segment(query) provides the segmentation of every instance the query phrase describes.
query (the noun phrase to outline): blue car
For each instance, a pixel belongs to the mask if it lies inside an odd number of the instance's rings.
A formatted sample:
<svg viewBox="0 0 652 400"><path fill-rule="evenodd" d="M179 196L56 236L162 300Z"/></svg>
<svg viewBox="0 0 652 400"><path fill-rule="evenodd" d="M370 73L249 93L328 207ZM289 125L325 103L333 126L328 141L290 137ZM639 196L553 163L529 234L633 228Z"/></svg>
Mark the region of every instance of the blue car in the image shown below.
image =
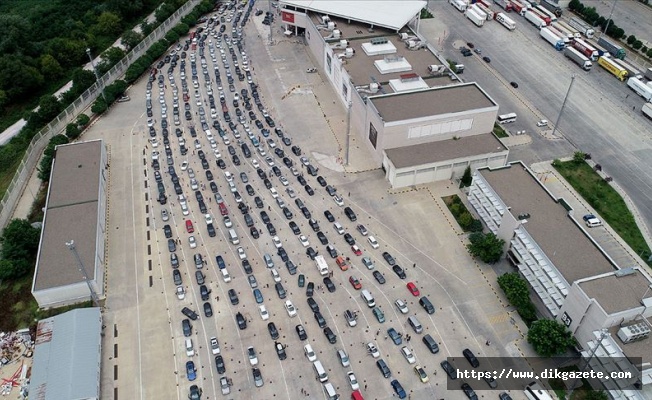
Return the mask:
<svg viewBox="0 0 652 400"><path fill-rule="evenodd" d="M393 328L389 328L387 331L388 334L391 339L394 343L396 345L398 345L402 344L402 339L400 334Z"/></svg>
<svg viewBox="0 0 652 400"><path fill-rule="evenodd" d="M187 377L189 381L194 381L196 378L196 371L195 366L193 361L188 361L186 364L186 371Z"/></svg>
<svg viewBox="0 0 652 400"><path fill-rule="evenodd" d="M395 392L400 399L404 399L406 397L406 393L404 389L400 383L399 384L398 380L393 380L392 382L391 380L391 385L393 388Z"/></svg>
<svg viewBox="0 0 652 400"><path fill-rule="evenodd" d="M264 300L264 299L260 290L258 289L254 289L253 292L257 304L262 304Z"/></svg>

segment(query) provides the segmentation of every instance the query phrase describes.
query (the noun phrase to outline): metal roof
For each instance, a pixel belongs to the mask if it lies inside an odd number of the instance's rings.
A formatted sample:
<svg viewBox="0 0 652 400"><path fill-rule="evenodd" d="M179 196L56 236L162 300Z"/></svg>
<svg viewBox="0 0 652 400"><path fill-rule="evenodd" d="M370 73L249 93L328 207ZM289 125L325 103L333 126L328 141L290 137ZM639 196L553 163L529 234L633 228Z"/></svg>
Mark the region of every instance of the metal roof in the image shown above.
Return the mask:
<svg viewBox="0 0 652 400"><path fill-rule="evenodd" d="M420 12L427 5L427 1L415 0L390 0L376 1L354 0L339 1L329 0L282 0L280 5L287 5L333 16L344 18L348 18L373 25L398 30L402 28Z"/></svg>
<svg viewBox="0 0 652 400"><path fill-rule="evenodd" d="M83 308L73 310L57 316L39 321L37 329L29 393L30 399L45 400L52 400L99 399L100 393L101 331L102 322L100 308Z"/></svg>

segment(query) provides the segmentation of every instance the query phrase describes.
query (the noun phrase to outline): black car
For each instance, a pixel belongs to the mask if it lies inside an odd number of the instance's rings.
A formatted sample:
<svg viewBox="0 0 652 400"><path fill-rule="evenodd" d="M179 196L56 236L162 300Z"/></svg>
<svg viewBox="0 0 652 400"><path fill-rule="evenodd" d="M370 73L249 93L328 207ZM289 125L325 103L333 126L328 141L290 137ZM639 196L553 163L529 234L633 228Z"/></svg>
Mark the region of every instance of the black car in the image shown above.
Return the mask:
<svg viewBox="0 0 652 400"><path fill-rule="evenodd" d="M291 147L292 152L297 156L300 156L302 153L301 148L298 146L295 145Z"/></svg>
<svg viewBox="0 0 652 400"><path fill-rule="evenodd" d="M490 57L486 56L485 56L482 58L485 62L490 63L491 61Z"/></svg>
<svg viewBox="0 0 652 400"><path fill-rule="evenodd" d="M211 317L213 314L213 312L211 304L209 302L205 302L203 305L204 313L206 317Z"/></svg>
<svg viewBox="0 0 652 400"><path fill-rule="evenodd" d="M512 81L511 83L510 81L510 85L515 88L518 88L519 86L517 82Z"/></svg>
<svg viewBox="0 0 652 400"><path fill-rule="evenodd" d="M272 223L268 223L267 225L266 223L266 227L270 235L275 236L277 232L273 224Z"/></svg>
<svg viewBox="0 0 652 400"><path fill-rule="evenodd" d="M406 274L402 267L401 267L398 265L393 265L392 268L393 270L400 279L406 279Z"/></svg>
<svg viewBox="0 0 652 400"><path fill-rule="evenodd" d="M288 256L286 251L283 247L279 247L281 248L278 248L277 253L282 260L283 262L287 262L289 260L289 256Z"/></svg>
<svg viewBox="0 0 652 400"><path fill-rule="evenodd" d="M311 219L311 214L309 210L305 207L303 207L300 209L302 213L306 219Z"/></svg>
<svg viewBox="0 0 652 400"><path fill-rule="evenodd" d="M275 322L269 322L267 326L268 331L273 341L279 338L279 333L274 323Z"/></svg>
<svg viewBox="0 0 652 400"><path fill-rule="evenodd" d="M327 192L330 196L334 196L338 190L333 187L334 186L328 185L325 188Z"/></svg>
<svg viewBox="0 0 652 400"><path fill-rule="evenodd" d="M212 223L208 223L210 224L207 224L207 229L209 236L210 237L214 237L216 236L216 232L214 227Z"/></svg>
<svg viewBox="0 0 652 400"><path fill-rule="evenodd" d="M271 221L266 211L261 211L260 214L261 219L264 224L267 224L271 222Z"/></svg>
<svg viewBox="0 0 652 400"><path fill-rule="evenodd" d="M395 259L391 256L391 254L387 252L383 252L382 255L386 262L391 266L395 265L396 263Z"/></svg>
<svg viewBox="0 0 652 400"><path fill-rule="evenodd" d="M318 253L314 248L310 247L308 247L306 251L306 253L308 256L309 257L314 260L314 259L318 254Z"/></svg>
<svg viewBox="0 0 652 400"><path fill-rule="evenodd" d="M314 284L313 282L309 282L306 287L306 296L311 298L314 292Z"/></svg>
<svg viewBox="0 0 652 400"><path fill-rule="evenodd" d="M221 355L217 355L215 358L215 362L218 375L219 374L224 374L226 370L225 367L225 365L223 357Z"/></svg>
<svg viewBox="0 0 652 400"><path fill-rule="evenodd" d="M304 186L308 183L307 182L303 176L304 175L298 175L297 177L297 181L303 186Z"/></svg>
<svg viewBox="0 0 652 400"><path fill-rule="evenodd" d="M254 201L257 208L263 208L264 206L263 201L259 198L261 197L256 196L255 198L254 196Z"/></svg>
<svg viewBox="0 0 652 400"><path fill-rule="evenodd" d="M165 224L163 228L164 232L166 238L171 238L172 236L172 232L171 228L169 224Z"/></svg>
<svg viewBox="0 0 652 400"><path fill-rule="evenodd" d="M314 219L309 219L309 224L315 233L320 231L320 228L318 222Z"/></svg>
<svg viewBox="0 0 652 400"><path fill-rule="evenodd" d="M333 221L334 223L335 219L331 212L328 210L327 210L323 212L328 221L332 223Z"/></svg>
<svg viewBox="0 0 652 400"><path fill-rule="evenodd" d="M349 207L345 207L344 210L345 214L349 219L352 222L357 220L357 217L354 211Z"/></svg>
<svg viewBox="0 0 652 400"><path fill-rule="evenodd" d="M257 239L260 237L260 233L259 232L255 226L251 226L250 231L250 233L253 239Z"/></svg>
<svg viewBox="0 0 652 400"><path fill-rule="evenodd" d="M248 194L248 195L252 196L256 193L255 192L253 188L250 184L247 184L246 187L245 187Z"/></svg>
<svg viewBox="0 0 652 400"><path fill-rule="evenodd" d="M286 219L288 219L288 220L293 218L293 214L289 209L288 207L283 207L282 211Z"/></svg>
<svg viewBox="0 0 652 400"><path fill-rule="evenodd" d="M315 312L314 315L314 317L316 321L318 324L319 328L323 328L327 325L326 321L323 316L320 312Z"/></svg>
<svg viewBox="0 0 652 400"><path fill-rule="evenodd" d="M465 357L472 367L477 368L478 368L480 364L478 359L477 358L471 350L467 348L463 350L463 356Z"/></svg>
<svg viewBox="0 0 652 400"><path fill-rule="evenodd" d="M277 355L279 359L280 360L284 360L288 357L287 356L284 345L278 342L275 342L275 347Z"/></svg>
<svg viewBox="0 0 652 400"><path fill-rule="evenodd" d="M226 167L226 165L222 158L220 158L216 160L216 162L217 166L221 169L225 169Z"/></svg>
<svg viewBox="0 0 652 400"><path fill-rule="evenodd" d="M433 355L439 352L439 348L437 343L436 342L432 337L430 334L427 334L423 336L422 340L423 342Z"/></svg>
<svg viewBox="0 0 652 400"><path fill-rule="evenodd" d="M187 307L183 307L181 311L184 315L192 320L197 320L198 318L198 316L196 312L192 310Z"/></svg>
<svg viewBox="0 0 652 400"><path fill-rule="evenodd" d="M332 293L336 291L336 287L335 285L329 277L325 277L323 280L324 283L327 288L328 291Z"/></svg>
<svg viewBox="0 0 652 400"><path fill-rule="evenodd" d="M214 179L212 172L210 170L206 170L205 172L207 180L210 182L212 182Z"/></svg>
<svg viewBox="0 0 652 400"><path fill-rule="evenodd" d="M212 193L216 193L218 192L218 188L215 182L213 181L212 180L209 184L209 186L211 190Z"/></svg>
<svg viewBox="0 0 652 400"><path fill-rule="evenodd" d="M228 292L229 299L232 305L236 305L239 304L239 299L235 290L233 289L229 289Z"/></svg>
<svg viewBox="0 0 652 400"><path fill-rule="evenodd" d="M467 397L471 400L478 400L478 398L476 394L469 384L467 383L463 383L461 386L461 388L464 392Z"/></svg>
<svg viewBox="0 0 652 400"><path fill-rule="evenodd" d="M456 370L451 363L446 360L445 360L440 363L440 365L444 370L450 379L453 380L457 379L457 375Z"/></svg>
<svg viewBox="0 0 652 400"><path fill-rule="evenodd" d="M344 236L344 240L351 246L355 244L355 240L350 233L345 233Z"/></svg>
<svg viewBox="0 0 652 400"><path fill-rule="evenodd" d="M308 195L312 196L314 195L314 191L310 185L306 184L304 187L304 188L308 194Z"/></svg>
<svg viewBox="0 0 652 400"><path fill-rule="evenodd" d="M301 341L306 340L307 340L308 337L304 327L302 326L304 325L298 324L300 325L296 325L295 329Z"/></svg>
<svg viewBox="0 0 652 400"><path fill-rule="evenodd" d="M289 224L289 226L294 234L296 235L300 235L301 233L299 226L293 221L290 221Z"/></svg>
<svg viewBox="0 0 652 400"><path fill-rule="evenodd" d="M244 269L246 274L252 274L253 272L250 262L246 259L245 259L242 261L242 265Z"/></svg>
<svg viewBox="0 0 652 400"><path fill-rule="evenodd" d="M336 258L338 255L337 251L334 246L330 245L327 245L326 248L327 251L331 257L332 258Z"/></svg>
<svg viewBox="0 0 652 400"><path fill-rule="evenodd" d="M241 162L238 156L236 155L235 154L232 158L232 160L233 164L237 166L241 165Z"/></svg>
<svg viewBox="0 0 652 400"><path fill-rule="evenodd" d="M263 181L264 184L267 189L271 189L273 185L272 185L270 180L268 178L264 178Z"/></svg>
<svg viewBox="0 0 652 400"><path fill-rule="evenodd" d="M243 330L247 328L247 324L246 320L240 311L236 314L236 318L237 324L240 330Z"/></svg>
<svg viewBox="0 0 652 400"><path fill-rule="evenodd" d="M326 236L323 232L317 232L317 236L319 240L322 245L328 245L329 242Z"/></svg>
<svg viewBox="0 0 652 400"><path fill-rule="evenodd" d="M333 332L330 327L327 327L323 329L323 332L329 342L329 343L334 344L337 342L337 337Z"/></svg>
<svg viewBox="0 0 652 400"><path fill-rule="evenodd" d="M294 165L293 164L292 160L289 157L285 156L287 157L283 157L283 161L284 165L285 165L289 168L290 168Z"/></svg>
<svg viewBox="0 0 652 400"><path fill-rule="evenodd" d="M312 297L308 297L307 302L312 312L319 312L319 307L317 303Z"/></svg>
<svg viewBox="0 0 652 400"><path fill-rule="evenodd" d="M284 299L287 295L287 293L283 286L281 282L277 282L276 284L275 282L275 289L280 299Z"/></svg>
<svg viewBox="0 0 652 400"><path fill-rule="evenodd" d="M385 284L386 282L386 281L383 275L378 271L373 271L373 275L379 284Z"/></svg>
<svg viewBox="0 0 652 400"><path fill-rule="evenodd" d="M325 187L328 185L326 181L322 176L318 176L317 179L317 180L320 185L320 186Z"/></svg>

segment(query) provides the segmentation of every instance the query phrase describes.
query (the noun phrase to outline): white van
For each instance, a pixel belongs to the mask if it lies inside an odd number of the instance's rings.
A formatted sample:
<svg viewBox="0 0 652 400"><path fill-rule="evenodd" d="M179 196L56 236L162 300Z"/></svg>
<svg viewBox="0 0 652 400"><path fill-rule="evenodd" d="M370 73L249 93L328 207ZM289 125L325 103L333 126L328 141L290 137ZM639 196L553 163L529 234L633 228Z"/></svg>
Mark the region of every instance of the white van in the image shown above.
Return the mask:
<svg viewBox="0 0 652 400"><path fill-rule="evenodd" d="M231 242L233 245L237 245L240 243L239 238L235 230L236 229L229 229L228 234L229 232L229 238Z"/></svg>
<svg viewBox="0 0 652 400"><path fill-rule="evenodd" d="M226 284L227 283L231 281L231 278L226 268L221 268L223 269L219 269L221 272L223 277L223 281L224 280Z"/></svg>
<svg viewBox="0 0 652 400"><path fill-rule="evenodd" d="M313 368L316 374L317 379L322 383L327 381L328 380L328 376L323 366L319 360L313 362Z"/></svg>
<svg viewBox="0 0 652 400"><path fill-rule="evenodd" d="M323 385L323 389L326 396L326 399L331 400L338 400L340 397L335 390L332 384L333 383L326 383Z"/></svg>
<svg viewBox="0 0 652 400"><path fill-rule="evenodd" d="M365 302L368 306L370 308L372 308L376 306L375 301L373 297L369 291L365 289L364 288L361 292L361 297Z"/></svg>
<svg viewBox="0 0 652 400"><path fill-rule="evenodd" d="M421 323L419 321L416 316L411 316L409 317L408 318L408 322L409 324L414 330L417 334L420 334L423 330Z"/></svg>
<svg viewBox="0 0 652 400"><path fill-rule="evenodd" d="M190 357L194 356L194 349L193 345L192 340L191 338L186 338L185 341L185 347L187 356Z"/></svg>

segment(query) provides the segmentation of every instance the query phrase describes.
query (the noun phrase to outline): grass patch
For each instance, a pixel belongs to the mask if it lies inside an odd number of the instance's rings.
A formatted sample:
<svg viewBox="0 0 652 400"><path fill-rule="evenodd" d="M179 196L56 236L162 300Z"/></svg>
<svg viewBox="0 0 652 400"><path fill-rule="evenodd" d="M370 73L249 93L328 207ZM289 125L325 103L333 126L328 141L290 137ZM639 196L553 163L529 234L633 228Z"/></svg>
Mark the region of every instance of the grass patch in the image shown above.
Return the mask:
<svg viewBox="0 0 652 400"><path fill-rule="evenodd" d="M29 327L35 323L37 304L31 293L31 288L33 273L14 281L5 281L0 284L0 293L3 293L0 297L0 331L12 331L18 329Z"/></svg>
<svg viewBox="0 0 652 400"><path fill-rule="evenodd" d="M499 138L505 138L509 136L503 127L498 124L499 123L494 123L493 133Z"/></svg>
<svg viewBox="0 0 652 400"><path fill-rule="evenodd" d="M457 195L442 197L443 200L464 232L482 232L482 223L477 219L473 218L472 214L468 210L461 200Z"/></svg>
<svg viewBox="0 0 652 400"><path fill-rule="evenodd" d="M562 162L556 160L552 165L596 211L604 221L608 223L625 242L638 254L645 260L650 256L650 249L645 241L635 220L621 196L601 177L585 162L568 161Z"/></svg>
<svg viewBox="0 0 652 400"><path fill-rule="evenodd" d="M48 188L49 187L47 183L42 183L37 194L35 199L32 205L29 213L26 219L31 223L38 222L42 222L44 217L44 213L43 208L45 207Z"/></svg>

